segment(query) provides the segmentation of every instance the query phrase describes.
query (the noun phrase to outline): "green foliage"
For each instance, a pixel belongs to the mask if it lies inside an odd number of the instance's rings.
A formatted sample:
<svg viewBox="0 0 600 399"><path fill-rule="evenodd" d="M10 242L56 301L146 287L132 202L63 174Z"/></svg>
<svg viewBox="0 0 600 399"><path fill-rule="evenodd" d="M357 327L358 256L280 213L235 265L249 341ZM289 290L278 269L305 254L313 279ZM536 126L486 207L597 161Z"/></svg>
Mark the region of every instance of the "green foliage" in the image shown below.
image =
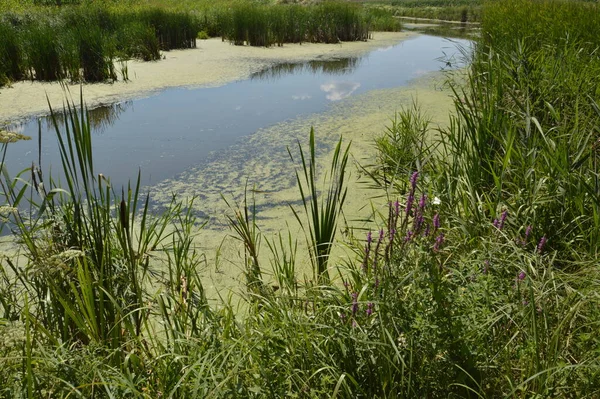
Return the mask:
<svg viewBox="0 0 600 399"><path fill-rule="evenodd" d="M475 49L464 85L453 84L455 111L447 127L435 132L417 106L399 111L376 145L380 153L375 170L366 168L391 201L362 237L349 234L347 242L356 254L343 263L329 259L343 205L348 152L340 140L333 149L329 170L321 173L313 131L307 152L299 145L301 167L296 173L304 215L291 211L305 229L314 276L312 281L301 273L297 241L289 231L268 239L262 236L254 207L246 201L232 208L231 227L245 247L248 290L235 309L231 297L209 307L201 275L203 257L194 247L195 221L191 205L174 201L163 215L151 216L138 182L117 194L106 177L94 173L91 126L85 110L75 111L71 104L64 113L65 131L56 131L66 184L63 189L43 175L38 165L11 177L3 164L10 144L23 137L2 130L1 222L15 233L23 257L2 256L0 264L0 397L298 397L391 398L538 397L597 398L600 394L600 303L598 153L599 125L597 40L566 20L576 13L546 15L544 11L575 5L532 3L544 19L569 28L568 35L535 33L538 27L509 17L529 18L503 3L490 3L481 43ZM259 261L261 241L267 243L272 276ZM502 23L520 29L517 37L502 36Z"/></svg>
<svg viewBox="0 0 600 399"><path fill-rule="evenodd" d="M319 191L315 150L314 131L311 127L309 142L309 156L307 157L299 143L299 149L302 168L300 172L296 170L296 177L308 223L303 223L299 215L294 211L296 218L300 223L305 231L309 230L310 240L308 240L313 268L314 280L327 285L330 280L328 268L329 255L334 242L339 214L341 213L347 190L344 186L345 180L345 172L348 159L350 146L343 150L341 137L334 151L329 173L325 177L325 181L330 184L325 195L319 195ZM290 155L293 161L293 155L288 148Z"/></svg>
<svg viewBox="0 0 600 399"><path fill-rule="evenodd" d="M290 5L285 4L276 6L258 4L250 2L241 2L233 5L221 15L222 37L237 45L270 46L275 44L311 42L328 43L336 43L342 41L348 41L367 40L370 28L362 11L358 6L341 2L324 2L320 4L310 6Z"/></svg>
<svg viewBox="0 0 600 399"><path fill-rule="evenodd" d="M115 9L105 6L92 4L80 7L48 8L37 8L17 14L7 13L0 18L0 30L6 38L0 45L0 52L3 56L0 65L0 80L6 82L26 78L40 80L58 80L67 78L72 80L93 82L117 79L114 63L117 59L140 58L144 60L156 60L160 58L160 50L168 50L181 48L194 48L199 25L197 19L187 12L174 11L155 8L129 9Z"/></svg>
<svg viewBox="0 0 600 399"><path fill-rule="evenodd" d="M399 176L405 176L415 170L421 170L421 162L427 160L433 152L432 145L429 141L430 122L420 109L417 104L413 104L413 108L402 110L395 115L383 136L376 139L375 141L379 156L377 164L381 169L379 173L384 176L389 176L393 178Z"/></svg>
<svg viewBox="0 0 600 399"><path fill-rule="evenodd" d="M206 31L202 30L203 31L199 31L197 35L197 39L201 40L205 40L210 38L210 37Z"/></svg>
<svg viewBox="0 0 600 399"><path fill-rule="evenodd" d="M451 128L444 132L444 144L453 161L443 167L452 168L445 179L452 205L459 206L465 217L480 221L497 214L503 206L524 222L542 228L555 249L565 250L563 257L568 258L581 250L592 255L598 253L599 224L598 157L597 147L599 116L596 105L600 96L600 86L595 78L600 70L600 64L594 50L598 44L588 41L587 32L596 17L595 13L580 24L572 25L562 20L570 18L569 13L554 13L556 5L551 2L546 5L534 5L541 19L556 18L558 25L570 27L560 40L558 33L537 31L537 25L528 23L530 15L526 12L519 14L521 6L507 7L507 3L490 4L484 25L484 41L475 51L467 89L455 88L457 117L452 119ZM531 31L527 33L515 31L513 37L488 33L488 26L492 32L503 23ZM526 0L522 5L526 11L530 5ZM582 10L589 10L590 5L581 5ZM475 236L479 232L469 229Z"/></svg>

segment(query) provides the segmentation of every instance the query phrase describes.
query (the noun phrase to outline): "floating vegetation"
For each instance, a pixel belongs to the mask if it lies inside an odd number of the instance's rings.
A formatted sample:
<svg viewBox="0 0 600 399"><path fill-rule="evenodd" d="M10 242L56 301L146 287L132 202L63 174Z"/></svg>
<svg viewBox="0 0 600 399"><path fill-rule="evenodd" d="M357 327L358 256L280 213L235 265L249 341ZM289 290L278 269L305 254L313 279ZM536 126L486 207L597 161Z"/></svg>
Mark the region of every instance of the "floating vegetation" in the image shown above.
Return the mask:
<svg viewBox="0 0 600 399"><path fill-rule="evenodd" d="M4 144L13 143L23 140L31 140L31 137L29 136L24 135L20 133L0 129L0 143Z"/></svg>

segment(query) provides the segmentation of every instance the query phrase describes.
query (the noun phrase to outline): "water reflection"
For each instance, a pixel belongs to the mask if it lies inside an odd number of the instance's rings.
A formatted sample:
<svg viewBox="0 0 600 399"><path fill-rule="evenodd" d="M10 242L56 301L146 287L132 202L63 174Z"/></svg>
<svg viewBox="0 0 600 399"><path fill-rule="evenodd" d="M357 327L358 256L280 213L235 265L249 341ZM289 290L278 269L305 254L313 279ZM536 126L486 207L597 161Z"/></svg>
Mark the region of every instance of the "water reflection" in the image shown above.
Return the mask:
<svg viewBox="0 0 600 399"><path fill-rule="evenodd" d="M321 85L319 88L327 94L326 98L331 101L338 101L348 97L354 93L361 85L357 82L348 82L339 81L335 82L332 82Z"/></svg>
<svg viewBox="0 0 600 399"><path fill-rule="evenodd" d="M102 105L88 110L88 118L92 132L96 134L102 134L120 118L122 114L129 110L134 106L132 100L123 102L106 105ZM45 131L54 131L54 126L53 117L49 115L38 117L38 122L43 126ZM65 125L65 115L61 112L56 112L54 117L61 130ZM8 130L16 132L22 132L29 121L11 125L10 125Z"/></svg>
<svg viewBox="0 0 600 399"><path fill-rule="evenodd" d="M251 80L263 80L278 79L286 75L295 74L305 72L310 72L314 74L343 75L352 73L360 64L362 58L356 57L351 58L343 58L323 60L315 60L307 62L293 63L280 63L251 75Z"/></svg>
<svg viewBox="0 0 600 399"><path fill-rule="evenodd" d="M423 34L445 38L466 39L472 39L478 36L480 32L479 23L460 23L440 21L431 22L429 21L425 22L422 20L415 20L407 19L408 22L403 24L404 29L415 31Z"/></svg>

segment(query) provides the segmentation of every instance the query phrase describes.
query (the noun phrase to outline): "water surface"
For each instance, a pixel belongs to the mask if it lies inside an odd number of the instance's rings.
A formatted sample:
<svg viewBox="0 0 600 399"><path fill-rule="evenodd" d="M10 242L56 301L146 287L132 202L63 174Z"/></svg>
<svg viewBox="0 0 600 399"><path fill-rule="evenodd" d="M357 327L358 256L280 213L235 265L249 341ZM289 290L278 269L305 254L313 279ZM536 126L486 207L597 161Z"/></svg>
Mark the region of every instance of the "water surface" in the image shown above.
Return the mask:
<svg viewBox="0 0 600 399"><path fill-rule="evenodd" d="M167 89L150 97L101 107L92 111L90 118L94 133L93 140L96 172L110 177L114 187L118 187L135 178L140 167L144 184L154 184L174 176L243 140L261 128L299 116L324 111L333 103L372 90L403 86L413 79L448 66L455 67L460 56L457 46L468 46L467 40L449 40L432 36L419 36L389 47L378 49L361 58L318 60L303 64L287 63L277 65L253 75L248 79L213 88L185 88ZM7 161L11 175L28 167L38 158L38 128L42 133L42 166L44 170L52 169L54 177L60 176L58 150L54 131L47 117L29 119L11 128L32 137L32 141L11 144Z"/></svg>

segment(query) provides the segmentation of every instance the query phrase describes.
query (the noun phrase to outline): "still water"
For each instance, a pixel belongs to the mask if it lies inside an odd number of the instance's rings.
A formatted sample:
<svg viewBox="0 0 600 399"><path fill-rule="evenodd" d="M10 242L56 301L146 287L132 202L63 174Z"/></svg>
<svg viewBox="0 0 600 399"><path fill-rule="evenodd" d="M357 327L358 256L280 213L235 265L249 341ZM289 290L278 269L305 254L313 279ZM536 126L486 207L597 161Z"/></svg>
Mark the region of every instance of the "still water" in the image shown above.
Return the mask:
<svg viewBox="0 0 600 399"><path fill-rule="evenodd" d="M119 187L137 176L138 168L142 170L143 185L152 185L174 176L192 166L203 162L210 155L224 150L260 129L298 116L324 111L331 104L349 97L372 90L403 86L413 79L432 71L460 66L461 60L459 46L466 48L470 42L466 40L448 40L443 38L423 35L386 48L377 49L363 57L311 62L299 64L279 64L255 74L248 79L213 88L180 88L164 90L150 97L104 106L91 111L90 120L93 130L95 171L110 177L114 188ZM10 128L32 137L32 141L23 141L11 145L7 158L7 164L12 175L28 167L38 159L38 129L41 129L42 170L51 170L54 178L60 177L60 162L54 129L48 117L31 118Z"/></svg>

